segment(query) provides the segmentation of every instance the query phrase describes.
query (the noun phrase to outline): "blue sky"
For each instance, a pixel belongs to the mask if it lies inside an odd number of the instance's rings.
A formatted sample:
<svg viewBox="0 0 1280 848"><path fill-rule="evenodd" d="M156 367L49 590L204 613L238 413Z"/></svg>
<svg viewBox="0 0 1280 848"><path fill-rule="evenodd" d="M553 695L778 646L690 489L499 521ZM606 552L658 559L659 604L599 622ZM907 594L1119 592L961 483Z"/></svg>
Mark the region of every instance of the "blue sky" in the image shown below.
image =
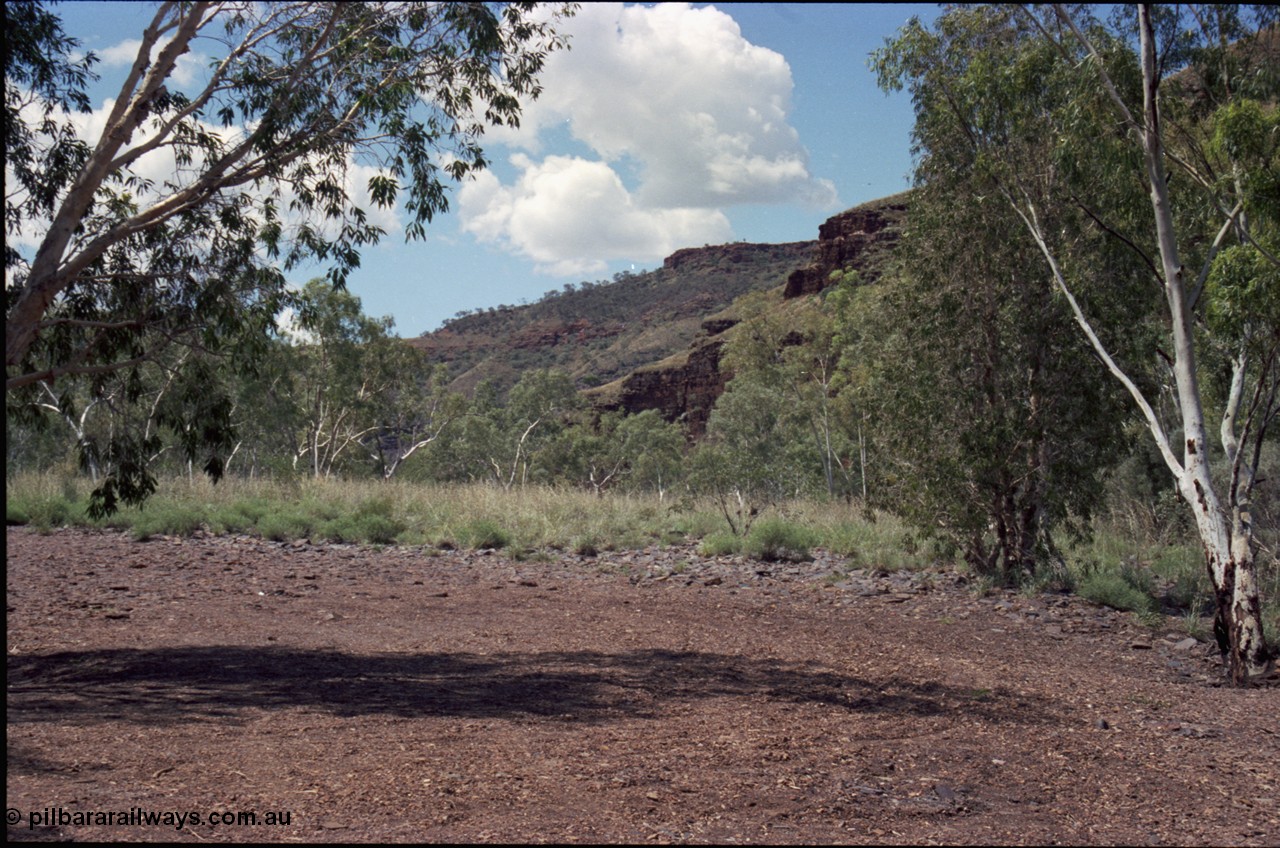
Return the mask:
<svg viewBox="0 0 1280 848"><path fill-rule="evenodd" d="M574 49L553 56L543 77L544 95L528 108L520 131L491 132L484 147L494 167L476 180L452 189L452 211L431 224L426 241L407 242L396 231L368 251L348 284L370 315L391 315L401 336L419 335L462 310L532 301L566 283L609 278L620 269L652 269L677 248L734 241L779 242L815 239L820 222L847 207L906 189L909 183L912 108L907 93L883 94L865 60L914 14L931 21L938 7L920 4L585 4L567 26ZM132 55L125 42L138 37L155 9L151 3L71 2L54 6L68 33L102 58L92 93L97 107L115 94Z"/></svg>

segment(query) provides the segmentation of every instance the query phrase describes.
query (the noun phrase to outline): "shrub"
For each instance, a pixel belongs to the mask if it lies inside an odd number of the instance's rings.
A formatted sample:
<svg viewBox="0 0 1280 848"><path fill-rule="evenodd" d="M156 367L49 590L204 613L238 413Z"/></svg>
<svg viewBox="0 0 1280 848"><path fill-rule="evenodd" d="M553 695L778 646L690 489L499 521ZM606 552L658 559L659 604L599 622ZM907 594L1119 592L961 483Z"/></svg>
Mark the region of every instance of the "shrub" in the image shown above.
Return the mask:
<svg viewBox="0 0 1280 848"><path fill-rule="evenodd" d="M65 526L72 521L73 516L77 511L74 504L61 495L42 497L33 497L24 504L28 521L41 532L46 532L56 527Z"/></svg>
<svg viewBox="0 0 1280 848"><path fill-rule="evenodd" d="M577 555L587 557L594 557L598 555L599 551L599 544L594 535L586 535L575 538L571 543L571 550Z"/></svg>
<svg viewBox="0 0 1280 848"><path fill-rule="evenodd" d="M357 518L357 524L361 539L373 544L393 544L405 528L404 524L384 515L362 515Z"/></svg>
<svg viewBox="0 0 1280 848"><path fill-rule="evenodd" d="M462 527L458 534L458 540L465 547L478 550L506 548L512 544L512 535L492 521L487 519L481 519L470 522Z"/></svg>
<svg viewBox="0 0 1280 848"><path fill-rule="evenodd" d="M265 538L277 541L290 541L309 537L312 528L309 520L304 516L295 512L283 511L276 511L262 516L257 523L257 532Z"/></svg>
<svg viewBox="0 0 1280 848"><path fill-rule="evenodd" d="M321 539L334 542L361 542L361 532L359 519L353 515L328 520L321 522L316 529L315 535Z"/></svg>
<svg viewBox="0 0 1280 848"><path fill-rule="evenodd" d="M203 526L203 511L198 505L169 502L153 502L136 514L131 523L132 534L135 539L142 541L157 535L190 536Z"/></svg>
<svg viewBox="0 0 1280 848"><path fill-rule="evenodd" d="M382 545L395 543L399 535L406 530L406 525L387 516L358 511L354 514L325 521L318 528L316 533L319 537L336 542L377 544Z"/></svg>
<svg viewBox="0 0 1280 848"><path fill-rule="evenodd" d="M809 550L814 543L814 533L808 529L778 517L770 516L756 522L748 533L743 546L744 552L753 557L766 561L782 561L796 562L812 560Z"/></svg>
<svg viewBox="0 0 1280 848"><path fill-rule="evenodd" d="M1192 548L1184 546L1170 546L1159 554L1152 566L1153 571L1167 582L1161 599L1169 606L1178 610L1195 610L1203 605L1212 595L1212 588L1207 575L1202 556Z"/></svg>
<svg viewBox="0 0 1280 848"><path fill-rule="evenodd" d="M1153 611L1154 605L1150 595L1128 580L1124 571L1106 570L1092 570L1079 581L1078 592L1084 598L1114 609L1148 613Z"/></svg>
<svg viewBox="0 0 1280 848"><path fill-rule="evenodd" d="M708 557L733 555L741 552L742 540L734 534L724 531L709 534L702 539L698 549L701 555Z"/></svg>
<svg viewBox="0 0 1280 848"><path fill-rule="evenodd" d="M1038 563L1033 573L1028 576L1023 586L1024 590L1033 594L1046 593L1072 593L1076 591L1077 583L1075 576L1065 564L1059 561Z"/></svg>

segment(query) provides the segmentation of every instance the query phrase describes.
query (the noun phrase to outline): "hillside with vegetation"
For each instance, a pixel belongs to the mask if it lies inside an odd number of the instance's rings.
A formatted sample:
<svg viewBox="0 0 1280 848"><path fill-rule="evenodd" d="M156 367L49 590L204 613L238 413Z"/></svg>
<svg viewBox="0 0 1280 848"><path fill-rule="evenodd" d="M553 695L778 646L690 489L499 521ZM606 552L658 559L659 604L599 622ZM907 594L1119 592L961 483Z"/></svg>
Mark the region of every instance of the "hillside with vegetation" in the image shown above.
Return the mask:
<svg viewBox="0 0 1280 848"><path fill-rule="evenodd" d="M580 388L606 383L687 347L698 335L704 318L727 307L740 295L780 285L789 273L810 261L817 242L773 244L736 243L680 250L668 257L660 268L639 273L621 272L611 280L566 285L563 290L552 290L536 303L517 306L504 305L458 315L437 330L407 341L425 354L430 363L448 365L454 389L470 393L482 380L492 381L504 395L526 371L552 367L568 374Z"/></svg>
<svg viewBox="0 0 1280 848"><path fill-rule="evenodd" d="M585 393L595 407L632 414L655 409L668 421L680 422L694 438L703 435L711 411L733 374L721 365L725 345L743 331L738 327L745 315L767 311L785 325L811 306L814 298L846 278L864 286L878 281L885 271L906 223L910 195L909 191L861 204L834 216L822 224L807 263L791 271L777 287L745 294L724 310L703 320L700 333L686 348Z"/></svg>

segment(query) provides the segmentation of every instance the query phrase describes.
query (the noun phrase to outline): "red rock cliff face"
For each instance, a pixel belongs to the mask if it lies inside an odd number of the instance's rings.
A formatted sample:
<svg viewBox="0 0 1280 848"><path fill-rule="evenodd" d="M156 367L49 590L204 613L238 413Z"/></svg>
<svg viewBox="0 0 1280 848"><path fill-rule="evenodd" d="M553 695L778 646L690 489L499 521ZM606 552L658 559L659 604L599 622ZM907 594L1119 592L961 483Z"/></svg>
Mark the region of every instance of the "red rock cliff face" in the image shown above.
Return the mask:
<svg viewBox="0 0 1280 848"><path fill-rule="evenodd" d="M615 390L606 396L599 389L589 393L598 408L636 413L655 408L669 421L678 421L685 425L691 437L700 438L705 432L708 418L715 401L723 392L730 375L721 371L720 361L725 339L722 331L712 336L704 335L695 340L686 354L637 370L603 391ZM710 326L721 322L704 322L704 333Z"/></svg>
<svg viewBox="0 0 1280 848"><path fill-rule="evenodd" d="M873 282L880 274L879 262L874 260L890 250L899 237L901 223L906 211L906 195L898 195L878 202L849 210L832 217L819 227L819 241L813 263L792 273L787 281L783 296L788 299L819 292L829 284L831 273L852 268L859 271L863 282Z"/></svg>
<svg viewBox="0 0 1280 848"><path fill-rule="evenodd" d="M586 393L599 408L633 413L657 408L667 420L684 422L692 439L703 436L710 412L732 375L720 370L721 351L736 321L724 319L704 320L701 334L686 353L636 371L614 383ZM784 300L816 293L829 285L832 271L857 270L863 282L872 282L880 276L881 266L899 237L907 206L906 193L859 206L830 218L819 227L819 238L810 264L791 273L782 291ZM698 251L679 251L667 259L667 265L687 260Z"/></svg>

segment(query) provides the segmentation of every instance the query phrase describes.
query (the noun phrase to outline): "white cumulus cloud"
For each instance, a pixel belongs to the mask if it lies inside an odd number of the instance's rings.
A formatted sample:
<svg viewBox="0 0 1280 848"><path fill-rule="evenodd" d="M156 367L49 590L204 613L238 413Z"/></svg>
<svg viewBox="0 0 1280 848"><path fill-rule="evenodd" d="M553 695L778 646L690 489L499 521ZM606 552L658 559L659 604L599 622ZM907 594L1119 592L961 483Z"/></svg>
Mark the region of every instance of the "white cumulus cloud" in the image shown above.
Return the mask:
<svg viewBox="0 0 1280 848"><path fill-rule="evenodd" d="M512 185L502 185L490 174L464 187L459 197L464 230L535 260L541 270L559 275L603 268L608 260L661 258L678 247L727 240L733 235L722 208L737 204L803 203L826 208L837 202L833 185L810 174L807 154L788 118L793 83L789 66L781 54L749 43L732 17L711 7L696 9L681 3L665 3L650 7L587 3L564 27L573 49L552 55L542 76L543 96L525 107L520 129L494 130L489 137L526 151L511 160L519 171ZM598 157L592 160L547 154L548 136L565 130ZM629 188L623 175L634 176Z"/></svg>
<svg viewBox="0 0 1280 848"><path fill-rule="evenodd" d="M647 208L640 206L608 164L576 157L550 156L537 163L521 153L511 158L522 174L512 186L503 186L492 173L484 172L463 187L460 194L464 229L483 241L491 241L533 260L541 272L559 276L599 273L607 269L606 258L632 257L638 259L660 258L685 245L725 242L732 232L725 214L715 209L678 207Z"/></svg>

